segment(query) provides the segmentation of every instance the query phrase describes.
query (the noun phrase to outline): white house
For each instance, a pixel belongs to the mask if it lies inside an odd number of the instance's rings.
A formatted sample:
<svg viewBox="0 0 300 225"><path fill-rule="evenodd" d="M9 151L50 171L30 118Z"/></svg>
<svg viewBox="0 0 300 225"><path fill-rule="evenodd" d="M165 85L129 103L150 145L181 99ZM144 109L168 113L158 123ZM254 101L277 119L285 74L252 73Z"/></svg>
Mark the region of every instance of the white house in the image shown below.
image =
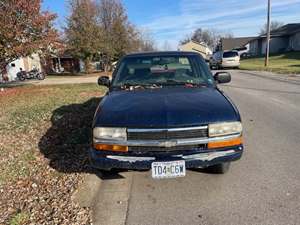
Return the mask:
<svg viewBox="0 0 300 225"><path fill-rule="evenodd" d="M209 56L212 55L212 51L211 50L205 43L200 43L192 40L188 42L187 43L180 46L179 45L179 50L182 51L189 51L196 52L200 54L205 58L203 59L209 59Z"/></svg>
<svg viewBox="0 0 300 225"><path fill-rule="evenodd" d="M9 81L13 81L16 80L17 76L16 74L20 71L20 68L25 71L29 71L33 69L33 68L37 68L40 72L42 69L41 62L40 58L38 54L32 54L31 56L25 57L20 58L10 63L6 68ZM2 76L0 76L0 79L2 79Z"/></svg>

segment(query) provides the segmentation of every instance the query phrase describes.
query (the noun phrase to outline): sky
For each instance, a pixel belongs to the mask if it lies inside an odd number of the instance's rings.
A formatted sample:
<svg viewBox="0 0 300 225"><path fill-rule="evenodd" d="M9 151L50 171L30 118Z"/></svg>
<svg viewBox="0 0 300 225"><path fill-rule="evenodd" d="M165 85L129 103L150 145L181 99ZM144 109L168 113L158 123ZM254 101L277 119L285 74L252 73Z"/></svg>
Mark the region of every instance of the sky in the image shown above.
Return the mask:
<svg viewBox="0 0 300 225"><path fill-rule="evenodd" d="M177 49L178 42L198 28L209 29L213 29L223 33L232 33L235 37L252 36L257 35L261 27L266 23L267 5L267 0L123 0L130 22L149 33L157 43L158 47L164 47L166 40L172 49ZM285 23L300 23L300 0L272 0L272 19L278 21ZM67 0L43 0L43 10L49 10L58 14L58 18L56 22L56 27L63 27L65 23L65 19L68 14L68 7Z"/></svg>

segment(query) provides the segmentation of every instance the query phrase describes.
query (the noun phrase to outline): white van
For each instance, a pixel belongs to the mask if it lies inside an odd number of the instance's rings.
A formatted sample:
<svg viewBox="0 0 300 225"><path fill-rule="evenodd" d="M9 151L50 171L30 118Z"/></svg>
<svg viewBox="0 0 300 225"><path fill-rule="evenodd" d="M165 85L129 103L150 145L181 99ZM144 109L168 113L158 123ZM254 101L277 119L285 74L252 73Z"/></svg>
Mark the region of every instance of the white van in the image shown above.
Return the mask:
<svg viewBox="0 0 300 225"><path fill-rule="evenodd" d="M238 53L238 51L234 51L234 50L232 51L221 51L214 53L210 60L210 67L211 69L230 68L239 68L240 64L240 57Z"/></svg>

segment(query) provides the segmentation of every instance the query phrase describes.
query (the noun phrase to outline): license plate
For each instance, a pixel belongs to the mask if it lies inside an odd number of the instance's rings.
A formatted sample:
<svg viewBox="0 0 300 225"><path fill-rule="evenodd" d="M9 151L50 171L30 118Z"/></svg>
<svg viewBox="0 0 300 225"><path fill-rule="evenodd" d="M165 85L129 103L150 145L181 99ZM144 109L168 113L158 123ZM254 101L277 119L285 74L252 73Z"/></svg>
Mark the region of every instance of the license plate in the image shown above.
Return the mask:
<svg viewBox="0 0 300 225"><path fill-rule="evenodd" d="M161 162L153 162L151 166L152 168L152 177L156 179L173 178L179 177L183 177L187 174L186 173L185 161L183 160L179 161L175 161Z"/></svg>

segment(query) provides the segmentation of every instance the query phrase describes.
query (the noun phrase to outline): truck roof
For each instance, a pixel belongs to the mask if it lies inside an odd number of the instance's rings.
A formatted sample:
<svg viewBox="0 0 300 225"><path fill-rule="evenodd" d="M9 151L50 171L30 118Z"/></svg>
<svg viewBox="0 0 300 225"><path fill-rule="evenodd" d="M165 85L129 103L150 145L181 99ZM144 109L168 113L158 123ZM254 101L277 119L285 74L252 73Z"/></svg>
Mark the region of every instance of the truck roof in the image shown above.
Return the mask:
<svg viewBox="0 0 300 225"><path fill-rule="evenodd" d="M199 53L186 51L155 51L153 52L148 52L132 53L125 56L126 57L134 57L141 56L139 57L150 56L180 56L197 55L201 57L202 57Z"/></svg>

